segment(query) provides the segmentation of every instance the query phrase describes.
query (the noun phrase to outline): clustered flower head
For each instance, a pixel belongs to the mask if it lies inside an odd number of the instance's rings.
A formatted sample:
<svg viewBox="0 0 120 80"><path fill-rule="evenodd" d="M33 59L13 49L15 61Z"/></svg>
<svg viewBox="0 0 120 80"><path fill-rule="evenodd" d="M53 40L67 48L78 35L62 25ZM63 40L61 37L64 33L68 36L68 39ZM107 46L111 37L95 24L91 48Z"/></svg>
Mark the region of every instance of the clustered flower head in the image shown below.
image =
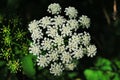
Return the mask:
<svg viewBox="0 0 120 80"><path fill-rule="evenodd" d="M37 56L37 60L36 61L38 66L45 68L46 67L50 67L49 69L51 74L55 74L53 75L58 76L65 70L74 70L77 64L76 61L77 61L82 58L86 55L89 57L91 57L95 56L96 52L96 46L90 42L91 40L90 34L84 31L85 32L78 33L77 29L88 28L89 28L90 24L90 20L86 15L82 15L80 18L76 18L78 17L78 11L73 7L71 7L65 8L65 15L69 17L67 18L66 18L63 16L59 15L61 11L61 8L59 4L55 3L48 5L48 9L47 11L53 15L55 16L51 17L46 16L39 20L33 20L33 21L29 23L29 27L28 30L30 31L33 42L31 44L29 48L29 52Z"/></svg>
<svg viewBox="0 0 120 80"><path fill-rule="evenodd" d="M12 73L17 73L17 71L18 71L20 67L19 60L15 61L16 60L12 61L11 62L11 59L7 65L11 72Z"/></svg>
<svg viewBox="0 0 120 80"><path fill-rule="evenodd" d="M52 14L59 14L61 12L61 8L59 4L55 3L52 3L54 4L50 4L48 7L48 10L47 11Z"/></svg>

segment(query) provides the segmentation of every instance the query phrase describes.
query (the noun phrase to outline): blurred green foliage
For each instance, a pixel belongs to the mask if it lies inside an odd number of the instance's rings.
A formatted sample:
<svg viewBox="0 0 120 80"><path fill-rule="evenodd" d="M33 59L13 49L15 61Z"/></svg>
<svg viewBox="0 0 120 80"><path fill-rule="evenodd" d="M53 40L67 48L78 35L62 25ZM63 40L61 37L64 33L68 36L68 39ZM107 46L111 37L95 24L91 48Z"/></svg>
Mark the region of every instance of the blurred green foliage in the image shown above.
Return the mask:
<svg viewBox="0 0 120 80"><path fill-rule="evenodd" d="M0 76L0 80L14 79L17 80L17 78L15 74L19 73L19 72L23 73L24 72L24 68L25 66L21 64L23 60L23 63L26 64L24 61L28 61L21 58L23 58L28 55L28 52L29 40L26 38L27 32L23 31L26 30L21 28L24 27L22 23L21 25L22 19L17 16L16 16L13 18L9 18L5 16L1 15L2 17L0 25L1 26L0 29L0 42L1 40L0 45L1 43L0 48L1 46L0 51L0 70L2 70L2 72L0 74L4 75L5 76ZM33 65L29 66L32 67L32 66ZM30 62L29 64L31 64ZM23 72L22 70L23 68Z"/></svg>
<svg viewBox="0 0 120 80"><path fill-rule="evenodd" d="M29 77L32 78L36 75L35 74L34 64L32 60L32 56L30 55L28 55L22 58L22 65L24 73L25 74Z"/></svg>
<svg viewBox="0 0 120 80"><path fill-rule="evenodd" d="M98 58L97 63L96 61L95 66L90 68L91 69L86 69L84 72L84 74L87 80L119 80L120 78L120 67L119 69L120 65L119 63L119 65L115 65L117 64L113 61L115 60L111 60L111 61L107 59L103 58ZM120 60L117 60L117 62L120 62Z"/></svg>

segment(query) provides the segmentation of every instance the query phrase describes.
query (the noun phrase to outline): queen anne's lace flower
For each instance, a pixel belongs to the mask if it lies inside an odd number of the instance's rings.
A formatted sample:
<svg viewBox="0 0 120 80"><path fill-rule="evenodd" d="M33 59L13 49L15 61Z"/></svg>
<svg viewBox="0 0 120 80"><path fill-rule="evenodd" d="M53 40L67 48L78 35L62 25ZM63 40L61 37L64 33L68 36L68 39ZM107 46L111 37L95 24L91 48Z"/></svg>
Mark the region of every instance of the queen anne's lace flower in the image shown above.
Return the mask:
<svg viewBox="0 0 120 80"><path fill-rule="evenodd" d="M82 15L79 20L79 21L83 27L84 28L89 28L90 26L90 17L89 19L86 15Z"/></svg>
<svg viewBox="0 0 120 80"><path fill-rule="evenodd" d="M58 60L58 58L59 56L57 51L55 50L53 51L51 51L49 55L48 53L49 59L49 60L54 62L54 61Z"/></svg>
<svg viewBox="0 0 120 80"><path fill-rule="evenodd" d="M66 45L59 45L57 51L59 52L57 53L62 53L66 51L65 46Z"/></svg>
<svg viewBox="0 0 120 80"><path fill-rule="evenodd" d="M38 25L42 27L45 28L50 25L51 25L51 17L45 16L47 17L44 17L40 20L38 21L41 23Z"/></svg>
<svg viewBox="0 0 120 80"><path fill-rule="evenodd" d="M79 30L86 27L87 29L90 25L90 19L86 16L82 15L78 21L77 18L77 14L78 14L77 10L73 7L71 7L65 8L65 13L69 18L67 19L66 17L59 15L57 15L61 12L61 8L59 4L55 3L54 3L48 6L48 12L56 15L53 15L53 17L46 16L39 20L35 20L31 22L30 23L28 29L30 31L32 40L34 42L30 45L29 50L29 52L37 56L37 60L36 61L38 66L43 67L50 67L50 73L56 75L54 76L59 76L63 71L64 70L72 70L76 67L77 63L74 63L78 60L84 57L85 53L88 57L92 57L96 54L97 50L95 45L91 45L90 40L91 42L91 39L90 34L84 31L84 32L79 33Z"/></svg>
<svg viewBox="0 0 120 80"><path fill-rule="evenodd" d="M58 35L59 36L54 37L54 38L53 42L59 46L64 44L64 40L63 37Z"/></svg>
<svg viewBox="0 0 120 80"><path fill-rule="evenodd" d="M69 38L70 42L78 44L80 43L80 38L79 34L73 34L71 38L70 39Z"/></svg>
<svg viewBox="0 0 120 80"><path fill-rule="evenodd" d="M36 40L39 44L39 39L43 38L43 34L41 29L39 28L36 29L35 28L31 35L33 41L36 42Z"/></svg>
<svg viewBox="0 0 120 80"><path fill-rule="evenodd" d="M74 43L70 42L69 43L66 47L69 51L70 52L72 52L78 48L78 43L77 45L74 41Z"/></svg>
<svg viewBox="0 0 120 80"><path fill-rule="evenodd" d="M79 46L78 46L80 43L80 37L78 33L78 35L74 34L73 34L71 38L70 37L68 43L67 48L68 48L70 52L75 51L77 49L78 49Z"/></svg>
<svg viewBox="0 0 120 80"><path fill-rule="evenodd" d="M45 67L48 66L49 62L50 62L47 56L45 55L41 55L37 57L37 65L41 67Z"/></svg>
<svg viewBox="0 0 120 80"><path fill-rule="evenodd" d="M61 56L62 63L70 63L72 59L72 58L70 54L71 53L65 52L63 52Z"/></svg>
<svg viewBox="0 0 120 80"><path fill-rule="evenodd" d="M73 57L77 59L79 59L83 57L83 51L82 47L79 47L78 49L73 52Z"/></svg>
<svg viewBox="0 0 120 80"><path fill-rule="evenodd" d="M66 20L63 16L57 15L59 16L55 16L53 20L52 20L54 25L57 26L61 27L66 21Z"/></svg>
<svg viewBox="0 0 120 80"><path fill-rule="evenodd" d="M92 57L95 56L96 52L96 46L94 45L90 45L88 46L87 47L87 55L88 57Z"/></svg>
<svg viewBox="0 0 120 80"><path fill-rule="evenodd" d="M82 41L83 45L87 46L88 44L89 46L91 38L89 33L84 32L84 34L82 36Z"/></svg>
<svg viewBox="0 0 120 80"><path fill-rule="evenodd" d="M59 14L61 12L61 8L59 4L55 3L51 4L48 6L48 10L46 10L50 13L55 14Z"/></svg>
<svg viewBox="0 0 120 80"><path fill-rule="evenodd" d="M29 52L33 54L34 55L40 55L38 54L42 51L40 51L40 46L34 43L31 43L30 47L29 48Z"/></svg>
<svg viewBox="0 0 120 80"><path fill-rule="evenodd" d="M69 8L65 8L65 12L68 17L69 15L69 18L76 18L78 13L78 11L73 7L67 7Z"/></svg>
<svg viewBox="0 0 120 80"><path fill-rule="evenodd" d="M61 63L58 64L56 63L52 64L51 63L50 73L54 74L55 76L59 76L62 72L64 69Z"/></svg>
<svg viewBox="0 0 120 80"><path fill-rule="evenodd" d="M77 29L79 25L77 20L75 19L71 19L67 21L67 25L72 29Z"/></svg>
<svg viewBox="0 0 120 80"><path fill-rule="evenodd" d="M44 39L41 44L43 50L50 50L51 48L52 43L53 44L51 39L47 38L44 38Z"/></svg>
<svg viewBox="0 0 120 80"><path fill-rule="evenodd" d="M39 27L38 24L39 26L39 21L34 20L31 22L30 23L28 26L29 26L28 30L32 33L35 29Z"/></svg>
<svg viewBox="0 0 120 80"><path fill-rule="evenodd" d="M60 28L61 34L63 37L67 36L71 36L72 34L71 28L68 26L63 25L61 29Z"/></svg>
<svg viewBox="0 0 120 80"><path fill-rule="evenodd" d="M48 27L46 33L47 35L53 38L57 36L58 34L57 29L53 27L49 26Z"/></svg>

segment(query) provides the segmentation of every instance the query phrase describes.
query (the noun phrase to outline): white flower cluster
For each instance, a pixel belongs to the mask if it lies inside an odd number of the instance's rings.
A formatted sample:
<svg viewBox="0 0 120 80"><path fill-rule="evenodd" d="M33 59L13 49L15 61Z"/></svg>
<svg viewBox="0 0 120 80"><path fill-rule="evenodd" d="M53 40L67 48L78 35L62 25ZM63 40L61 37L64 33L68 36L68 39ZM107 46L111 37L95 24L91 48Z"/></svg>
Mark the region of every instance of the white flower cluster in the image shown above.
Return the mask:
<svg viewBox="0 0 120 80"><path fill-rule="evenodd" d="M91 39L90 34L84 31L85 32L78 33L78 29L83 28L88 28L90 24L90 20L87 16L83 15L78 19L76 19L77 17L78 12L77 11L74 7L69 7L64 9L66 10L64 11L69 18L67 19L63 16L57 14L61 12L61 8L59 4L55 3L52 4L48 6L48 12L55 15L54 17L50 17L46 16L39 20L35 20L31 22L30 22L28 30L30 31L33 42L30 46L29 48L29 52L37 56L37 65L44 68L50 65L50 73L56 75L54 76L59 76L63 71L64 70L73 70L76 66L78 64L74 63L85 56L83 55L88 55L86 56L91 57L95 56L96 52L96 46L90 43Z"/></svg>
<svg viewBox="0 0 120 80"><path fill-rule="evenodd" d="M55 3L52 3L54 4L50 4L48 7L48 10L47 11L52 14L59 14L61 12L61 8L59 4Z"/></svg>
<svg viewBox="0 0 120 80"><path fill-rule="evenodd" d="M78 13L78 11L73 7L69 7L64 9L66 10L63 12L67 13L65 14L69 16L69 18L76 18Z"/></svg>
<svg viewBox="0 0 120 80"><path fill-rule="evenodd" d="M90 27L90 20L87 16L83 15L82 15L79 20L79 21L83 27L84 29L85 27L88 28Z"/></svg>

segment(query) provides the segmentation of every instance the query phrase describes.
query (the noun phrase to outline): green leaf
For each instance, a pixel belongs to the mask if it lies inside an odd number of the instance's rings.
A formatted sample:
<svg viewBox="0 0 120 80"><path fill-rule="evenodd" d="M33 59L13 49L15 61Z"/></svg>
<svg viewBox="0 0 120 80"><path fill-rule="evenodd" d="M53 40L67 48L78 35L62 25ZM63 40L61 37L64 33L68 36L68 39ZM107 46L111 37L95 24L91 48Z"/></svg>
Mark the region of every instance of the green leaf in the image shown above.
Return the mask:
<svg viewBox="0 0 120 80"><path fill-rule="evenodd" d="M98 79L96 80L109 80L107 79L108 77L104 75L102 71L99 70L94 72L97 74Z"/></svg>
<svg viewBox="0 0 120 80"><path fill-rule="evenodd" d="M84 74L87 80L97 80L97 76L98 75L94 74L94 71L89 69L86 69L84 72Z"/></svg>
<svg viewBox="0 0 120 80"><path fill-rule="evenodd" d="M110 61L110 60L103 58L98 58L97 63L96 61L95 66L100 68L102 70L106 70L104 71L108 70L106 71L112 71L111 63L112 64Z"/></svg>
<svg viewBox="0 0 120 80"><path fill-rule="evenodd" d="M33 77L35 75L35 71L34 66L32 61L32 57L29 55L28 55L22 58L22 65L24 73L29 77Z"/></svg>
<svg viewBox="0 0 120 80"><path fill-rule="evenodd" d="M115 76L113 80L120 80L120 76L117 74L115 74Z"/></svg>
<svg viewBox="0 0 120 80"><path fill-rule="evenodd" d="M108 59L102 58L98 58L97 62L96 62L95 66L99 66L106 65L111 65L111 63Z"/></svg>
<svg viewBox="0 0 120 80"><path fill-rule="evenodd" d="M112 71L112 67L110 66L104 65L106 66L102 66L101 69L101 70L108 71Z"/></svg>
<svg viewBox="0 0 120 80"><path fill-rule="evenodd" d="M71 72L73 73L69 73L68 76L68 77L72 79L77 76L77 73L75 72Z"/></svg>
<svg viewBox="0 0 120 80"><path fill-rule="evenodd" d="M101 71L100 70L96 70L86 69L84 72L84 74L87 80L109 80L109 76L105 76L107 75L105 74Z"/></svg>
<svg viewBox="0 0 120 80"><path fill-rule="evenodd" d="M118 59L117 59L114 61L118 68L120 69L120 60Z"/></svg>

